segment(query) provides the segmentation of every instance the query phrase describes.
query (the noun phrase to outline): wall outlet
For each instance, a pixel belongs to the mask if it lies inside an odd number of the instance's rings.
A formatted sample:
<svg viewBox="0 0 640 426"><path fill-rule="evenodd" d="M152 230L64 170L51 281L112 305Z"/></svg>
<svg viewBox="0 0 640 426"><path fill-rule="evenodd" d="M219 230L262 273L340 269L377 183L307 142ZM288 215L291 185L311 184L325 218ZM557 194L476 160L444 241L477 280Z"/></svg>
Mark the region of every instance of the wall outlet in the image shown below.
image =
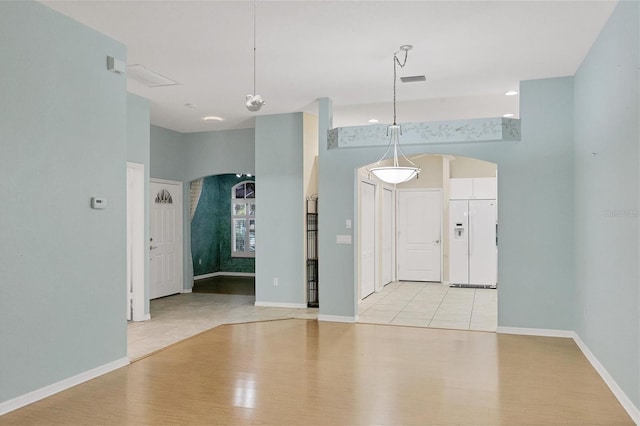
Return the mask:
<svg viewBox="0 0 640 426"><path fill-rule="evenodd" d="M273 284L274 286L278 286L279 284L279 279L276 277L274 277L273 280Z"/></svg>

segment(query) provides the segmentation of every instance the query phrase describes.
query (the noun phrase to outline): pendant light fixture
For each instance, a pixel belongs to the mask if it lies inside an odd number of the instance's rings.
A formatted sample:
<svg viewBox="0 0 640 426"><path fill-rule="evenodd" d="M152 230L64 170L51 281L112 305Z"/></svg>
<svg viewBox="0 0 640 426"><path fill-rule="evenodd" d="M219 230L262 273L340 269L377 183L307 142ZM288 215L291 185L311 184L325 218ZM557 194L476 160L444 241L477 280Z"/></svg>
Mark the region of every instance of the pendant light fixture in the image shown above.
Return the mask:
<svg viewBox="0 0 640 426"><path fill-rule="evenodd" d="M265 103L264 99L260 95L256 94L256 0L254 0L253 3L253 94L246 95L246 106L249 111L254 112L259 111Z"/></svg>
<svg viewBox="0 0 640 426"><path fill-rule="evenodd" d="M399 138L402 134L401 126L397 124L396 117L396 98L397 66L404 67L406 63L408 55L408 51L412 49L413 45L403 45L393 56L394 68L393 79L393 124L387 127L387 136L391 137L387 149L380 159L370 167L368 167L368 171L384 182L395 184L406 182L418 176L421 170L418 166L406 157L399 145ZM387 155L393 147L393 165L387 166L382 165ZM404 52L404 58L401 63L397 56L399 52Z"/></svg>

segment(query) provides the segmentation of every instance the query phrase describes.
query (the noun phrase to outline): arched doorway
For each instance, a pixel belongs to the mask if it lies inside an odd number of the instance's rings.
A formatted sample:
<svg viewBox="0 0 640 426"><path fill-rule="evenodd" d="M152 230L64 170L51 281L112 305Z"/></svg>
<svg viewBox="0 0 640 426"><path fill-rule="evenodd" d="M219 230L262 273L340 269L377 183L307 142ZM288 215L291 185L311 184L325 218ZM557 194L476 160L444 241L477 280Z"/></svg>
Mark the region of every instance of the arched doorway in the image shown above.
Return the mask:
<svg viewBox="0 0 640 426"><path fill-rule="evenodd" d="M368 173L366 166L357 170L356 198L357 214L357 291L359 321L364 322L456 329L495 331L497 324L497 164L467 157L435 154L421 154L411 158L423 169L419 178L394 186L381 182ZM373 263L370 258L370 253L375 253Z"/></svg>

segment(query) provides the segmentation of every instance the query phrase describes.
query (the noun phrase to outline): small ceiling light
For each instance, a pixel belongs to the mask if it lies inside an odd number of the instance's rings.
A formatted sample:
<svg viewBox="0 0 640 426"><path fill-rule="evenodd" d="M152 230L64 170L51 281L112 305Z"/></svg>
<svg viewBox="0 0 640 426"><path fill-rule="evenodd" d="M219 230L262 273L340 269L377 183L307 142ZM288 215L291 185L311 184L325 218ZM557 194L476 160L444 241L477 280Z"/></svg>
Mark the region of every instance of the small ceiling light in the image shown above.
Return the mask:
<svg viewBox="0 0 640 426"><path fill-rule="evenodd" d="M224 119L220 117L216 116L206 116L201 119L204 121L216 121L220 122L225 120Z"/></svg>
<svg viewBox="0 0 640 426"><path fill-rule="evenodd" d="M372 167L368 167L368 171L384 182L395 184L406 182L418 176L421 170L418 166L406 157L399 145L399 137L402 133L401 126L397 124L396 117L396 94L397 72L397 66L404 67L406 63L408 55L408 51L412 49L412 45L402 45L400 50L394 53L393 60L394 65L393 98L393 124L387 127L387 135L390 136L390 141L386 151L382 156ZM393 166L381 166L384 160L393 146ZM404 54L404 59L402 64L396 55L402 51ZM398 151L402 157L398 157ZM402 160L403 166L400 160Z"/></svg>
<svg viewBox="0 0 640 426"><path fill-rule="evenodd" d="M505 92L505 95L508 96L513 96L518 94L518 92L516 91L510 90L512 91L509 91Z"/></svg>
<svg viewBox="0 0 640 426"><path fill-rule="evenodd" d="M252 174L247 174L247 177L252 177Z"/></svg>
<svg viewBox="0 0 640 426"><path fill-rule="evenodd" d="M379 120L374 118L373 118L369 120L368 119L368 123L374 124L379 122Z"/></svg>
<svg viewBox="0 0 640 426"><path fill-rule="evenodd" d="M514 117L514 114L510 113L506 113L508 114L504 114L503 117L508 118Z"/></svg>
<svg viewBox="0 0 640 426"><path fill-rule="evenodd" d="M254 0L253 3L253 94L246 94L246 106L249 111L254 112L259 111L266 102L260 95L256 94L256 0Z"/></svg>
<svg viewBox="0 0 640 426"><path fill-rule="evenodd" d="M237 172L236 177L240 178L242 175L243 174L238 173Z"/></svg>

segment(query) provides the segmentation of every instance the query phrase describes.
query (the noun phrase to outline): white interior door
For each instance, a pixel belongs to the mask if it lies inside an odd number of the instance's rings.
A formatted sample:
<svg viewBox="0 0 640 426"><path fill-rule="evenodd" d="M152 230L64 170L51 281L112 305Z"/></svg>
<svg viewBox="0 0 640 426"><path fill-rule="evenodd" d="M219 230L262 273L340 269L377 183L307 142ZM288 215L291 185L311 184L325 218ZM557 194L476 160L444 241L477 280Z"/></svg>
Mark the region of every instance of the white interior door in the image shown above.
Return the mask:
<svg viewBox="0 0 640 426"><path fill-rule="evenodd" d="M375 292L375 267L376 269L375 259L375 185L362 181L360 183L360 227L359 231L360 239L360 296L362 299Z"/></svg>
<svg viewBox="0 0 640 426"><path fill-rule="evenodd" d="M145 253L144 228L145 221L144 216L144 184L145 180L144 173L144 164L134 163L127 163L127 292L127 320L140 321L145 320L144 308Z"/></svg>
<svg viewBox="0 0 640 426"><path fill-rule="evenodd" d="M182 186L180 182L152 180L150 187L151 205L150 230L150 286L149 293L150 299L161 297L182 292L183 285L182 278Z"/></svg>
<svg viewBox="0 0 640 426"><path fill-rule="evenodd" d="M385 285L389 283L393 280L393 266L395 262L393 248L394 223L395 224L393 215L394 211L393 196L393 190L389 188L383 188L382 193L382 240L381 244L382 248L382 285Z"/></svg>
<svg viewBox="0 0 640 426"><path fill-rule="evenodd" d="M480 285L496 285L497 279L497 258L496 229L497 213L495 200L469 200L469 283Z"/></svg>
<svg viewBox="0 0 640 426"><path fill-rule="evenodd" d="M411 281L422 281L441 282L441 226L442 206L440 190L397 190L397 196L398 202L397 267L398 280Z"/></svg>

